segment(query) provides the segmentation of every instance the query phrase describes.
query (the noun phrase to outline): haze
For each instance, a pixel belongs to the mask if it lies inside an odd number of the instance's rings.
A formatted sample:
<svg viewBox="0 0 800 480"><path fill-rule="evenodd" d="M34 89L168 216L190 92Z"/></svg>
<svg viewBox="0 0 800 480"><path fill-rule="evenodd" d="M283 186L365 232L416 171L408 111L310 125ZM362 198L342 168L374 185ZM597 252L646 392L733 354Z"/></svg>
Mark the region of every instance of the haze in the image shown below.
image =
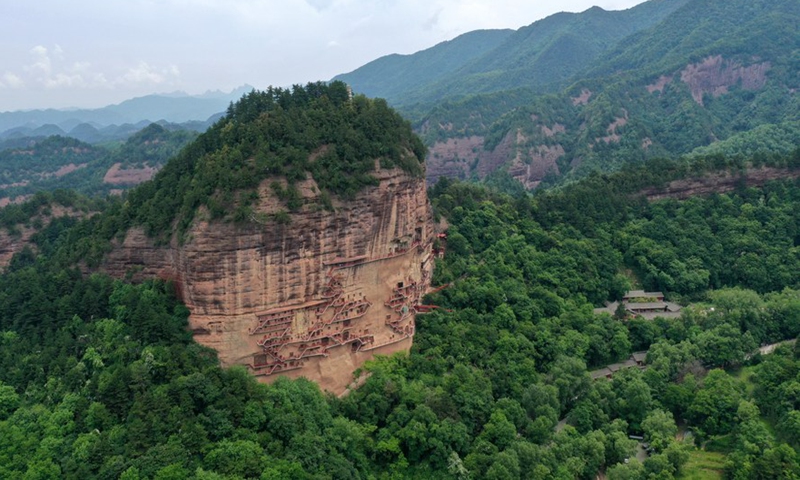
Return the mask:
<svg viewBox="0 0 800 480"><path fill-rule="evenodd" d="M112 0L104 2L43 0L34 2L4 2L0 25L4 38L0 45L0 111L46 108L96 108L141 95L180 91L197 94L210 90L229 90L247 83L258 88L328 79L339 73L346 73L376 58L392 53L413 53L474 29L519 28L558 11L583 11L595 4L609 11L632 7L642 0L565 0L557 3L525 0L388 0L371 2L364 0L200 0Z"/></svg>

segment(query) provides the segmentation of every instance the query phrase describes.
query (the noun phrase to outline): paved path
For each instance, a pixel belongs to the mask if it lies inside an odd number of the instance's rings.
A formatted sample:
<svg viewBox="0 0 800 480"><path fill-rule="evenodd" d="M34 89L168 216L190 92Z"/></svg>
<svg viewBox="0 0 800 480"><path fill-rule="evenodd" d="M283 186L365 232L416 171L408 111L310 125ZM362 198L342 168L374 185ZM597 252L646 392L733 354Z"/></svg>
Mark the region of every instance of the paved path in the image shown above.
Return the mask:
<svg viewBox="0 0 800 480"><path fill-rule="evenodd" d="M792 340L788 340L768 345L763 346L759 348L759 353L763 355L769 354L773 353L776 348L782 345L788 345L796 343L796 339Z"/></svg>

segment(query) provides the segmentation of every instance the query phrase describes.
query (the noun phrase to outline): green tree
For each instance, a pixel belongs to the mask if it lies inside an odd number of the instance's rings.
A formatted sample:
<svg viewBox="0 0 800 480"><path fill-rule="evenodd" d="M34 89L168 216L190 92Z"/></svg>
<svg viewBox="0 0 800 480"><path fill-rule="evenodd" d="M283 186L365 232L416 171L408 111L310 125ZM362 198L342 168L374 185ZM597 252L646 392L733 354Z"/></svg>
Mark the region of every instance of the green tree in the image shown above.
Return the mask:
<svg viewBox="0 0 800 480"><path fill-rule="evenodd" d="M696 425L701 428L704 433L712 435L729 433L735 424L736 416L742 396L741 386L737 383L735 379L722 370L716 369L710 371L703 381L703 386L697 393L687 413L691 421Z"/></svg>
<svg viewBox="0 0 800 480"><path fill-rule="evenodd" d="M237 475L245 477L258 477L269 463L264 451L257 443L246 440L224 440L214 445L205 458L204 463L208 469L227 475Z"/></svg>
<svg viewBox="0 0 800 480"><path fill-rule="evenodd" d="M0 380L0 421L7 419L20 405L20 398L13 387L4 384Z"/></svg>
<svg viewBox="0 0 800 480"><path fill-rule="evenodd" d="M644 432L646 441L658 452L664 451L675 439L677 432L677 427L671 413L660 410L652 410L642 422L641 427Z"/></svg>

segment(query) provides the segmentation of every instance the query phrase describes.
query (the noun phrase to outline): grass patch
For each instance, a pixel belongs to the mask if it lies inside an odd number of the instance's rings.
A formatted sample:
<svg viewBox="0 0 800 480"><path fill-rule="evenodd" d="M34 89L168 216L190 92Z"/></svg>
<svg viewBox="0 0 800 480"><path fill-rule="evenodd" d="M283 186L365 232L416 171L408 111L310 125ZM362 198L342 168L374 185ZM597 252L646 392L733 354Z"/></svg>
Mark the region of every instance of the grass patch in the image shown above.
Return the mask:
<svg viewBox="0 0 800 480"><path fill-rule="evenodd" d="M731 434L714 436L709 439L703 446L707 451L711 452L728 453L734 450L735 437Z"/></svg>
<svg viewBox="0 0 800 480"><path fill-rule="evenodd" d="M756 366L743 366L730 371L729 370L729 375L730 374L745 386L746 391L746 395L749 399L752 395L755 385L751 380L755 372Z"/></svg>
<svg viewBox="0 0 800 480"><path fill-rule="evenodd" d="M694 450L690 455L688 462L683 466L682 472L675 478L681 480L718 480L723 478L723 471L725 460L725 455L721 453L698 450Z"/></svg>

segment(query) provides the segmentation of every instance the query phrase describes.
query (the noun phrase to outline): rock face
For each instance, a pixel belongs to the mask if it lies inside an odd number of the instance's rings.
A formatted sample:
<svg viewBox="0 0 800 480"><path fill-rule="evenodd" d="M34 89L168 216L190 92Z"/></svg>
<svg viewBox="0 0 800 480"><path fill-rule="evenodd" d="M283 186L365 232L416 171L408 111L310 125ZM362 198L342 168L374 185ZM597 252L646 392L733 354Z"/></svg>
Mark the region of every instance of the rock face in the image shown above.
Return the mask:
<svg viewBox="0 0 800 480"><path fill-rule="evenodd" d="M508 173L529 189L536 188L549 173L559 174L558 159L565 155L564 147L552 138L567 132L564 125L556 123L551 127L542 123L534 116L536 134L530 138L519 129L507 133L499 143L490 150L486 150L484 137L474 136L437 142L431 147L429 156L426 160L428 184L434 184L441 176L463 179L469 178L473 171L479 178L484 178L504 165L508 165Z"/></svg>
<svg viewBox="0 0 800 480"><path fill-rule="evenodd" d="M759 187L772 180L791 179L800 177L800 170L766 167L752 168L734 175L729 172L717 172L698 177L694 177L673 181L662 187L650 187L637 193L646 197L648 201L655 201L668 198L685 199L695 196L708 195L712 193L724 193L732 191L741 186L752 187Z"/></svg>
<svg viewBox="0 0 800 480"><path fill-rule="evenodd" d="M11 235L5 230L0 231L0 270L4 269L9 265L11 260L14 255L22 250L29 243L31 235L36 232L30 228L22 227L19 235Z"/></svg>
<svg viewBox="0 0 800 480"><path fill-rule="evenodd" d="M155 166L155 167L147 165L141 168L122 169L122 163L116 163L106 172L103 179L103 183L117 185L137 185L152 178L158 171L161 167Z"/></svg>
<svg viewBox="0 0 800 480"><path fill-rule="evenodd" d="M703 62L689 65L681 72L681 80L689 86L693 98L698 104L703 105L703 95L708 94L717 97L726 93L730 87L740 83L742 88L746 90L759 90L765 86L767 79L766 73L772 68L770 62L763 62L750 65L745 67L735 62L724 60L721 55L706 57Z"/></svg>
<svg viewBox="0 0 800 480"><path fill-rule="evenodd" d="M157 246L140 230L130 230L123 243L109 255L103 269L114 276L159 277L175 280L180 295L191 311L190 325L198 342L216 349L223 366L242 364L262 380L269 381L280 375L309 378L333 393L342 393L353 379L353 371L376 354L386 354L410 349L415 326L416 307L429 284L432 270L433 223L424 180L395 169L375 171L379 185L365 188L353 201L333 201L334 212L323 209L315 182L310 178L299 185L305 203L298 212L273 216L284 209L265 180L259 192L260 200L248 224L212 222L196 218L182 246L174 238L170 246Z"/></svg>

